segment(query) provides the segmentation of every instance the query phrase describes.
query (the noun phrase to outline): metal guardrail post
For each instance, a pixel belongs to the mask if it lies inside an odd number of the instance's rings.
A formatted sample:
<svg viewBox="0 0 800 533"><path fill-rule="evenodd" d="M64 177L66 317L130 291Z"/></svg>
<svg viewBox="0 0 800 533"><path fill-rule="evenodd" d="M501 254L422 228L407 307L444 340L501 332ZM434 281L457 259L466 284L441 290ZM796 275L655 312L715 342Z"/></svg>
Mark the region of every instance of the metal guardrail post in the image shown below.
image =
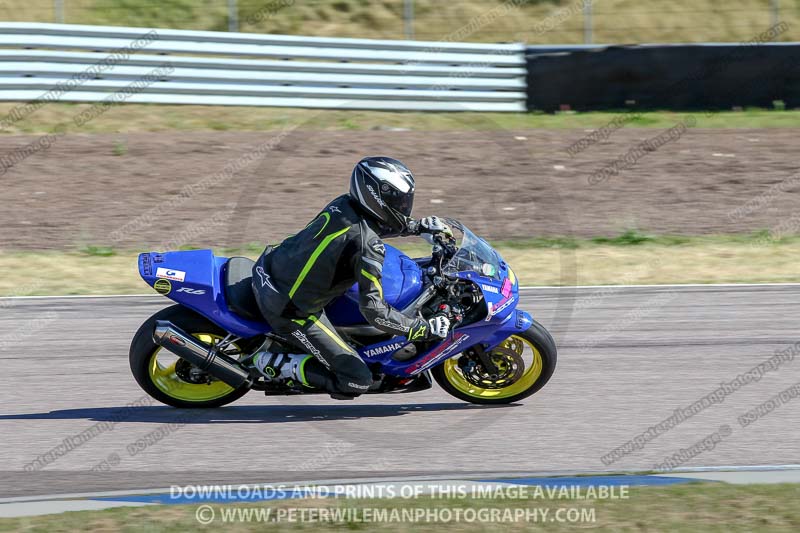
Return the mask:
<svg viewBox="0 0 800 533"><path fill-rule="evenodd" d="M54 0L54 10L55 22L63 24L64 22L64 0Z"/></svg>
<svg viewBox="0 0 800 533"><path fill-rule="evenodd" d="M780 21L780 0L771 0L771 22L772 26L777 25Z"/></svg>
<svg viewBox="0 0 800 533"><path fill-rule="evenodd" d="M413 40L414 38L414 0L404 0L404 34L406 39Z"/></svg>
<svg viewBox="0 0 800 533"><path fill-rule="evenodd" d="M593 15L592 6L592 1L588 0L584 0L583 4L584 24L584 44L592 44L593 40L593 28L592 13Z"/></svg>
<svg viewBox="0 0 800 533"><path fill-rule="evenodd" d="M239 28L238 15L238 11L237 0L228 0L228 32L238 32Z"/></svg>

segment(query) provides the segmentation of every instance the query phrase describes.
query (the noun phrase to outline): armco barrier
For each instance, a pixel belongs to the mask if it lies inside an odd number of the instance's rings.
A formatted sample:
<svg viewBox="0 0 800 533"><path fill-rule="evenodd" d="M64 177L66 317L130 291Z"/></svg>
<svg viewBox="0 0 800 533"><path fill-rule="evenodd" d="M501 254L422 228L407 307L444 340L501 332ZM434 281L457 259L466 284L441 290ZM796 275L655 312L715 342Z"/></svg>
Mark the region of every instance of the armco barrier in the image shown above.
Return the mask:
<svg viewBox="0 0 800 533"><path fill-rule="evenodd" d="M624 46L488 44L329 38L138 28L26 23L0 23L0 101L45 101L100 102L158 71L158 78L129 93L124 101L140 103L268 106L352 109L436 111L486 111L638 109L726 109L751 106L768 107L780 99L787 108L800 106L800 43L701 44Z"/></svg>
<svg viewBox="0 0 800 533"><path fill-rule="evenodd" d="M322 38L256 34L29 23L0 23L0 101L34 101L46 94L59 101L99 102L167 63L171 66L167 74L127 98L128 102L178 104L237 105L354 109L455 111L524 111L526 98L525 75L525 47L521 44L485 44Z"/></svg>

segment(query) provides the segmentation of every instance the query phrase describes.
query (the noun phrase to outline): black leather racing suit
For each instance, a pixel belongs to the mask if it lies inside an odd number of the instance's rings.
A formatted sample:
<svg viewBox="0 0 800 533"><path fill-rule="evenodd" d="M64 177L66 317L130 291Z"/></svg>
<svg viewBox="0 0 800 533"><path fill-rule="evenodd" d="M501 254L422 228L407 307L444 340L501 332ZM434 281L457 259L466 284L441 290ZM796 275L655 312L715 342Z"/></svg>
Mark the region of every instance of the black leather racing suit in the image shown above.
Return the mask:
<svg viewBox="0 0 800 533"><path fill-rule="evenodd" d="M390 306L384 299L381 279L385 248L370 220L346 194L332 201L301 231L274 247L268 247L257 261L253 271L253 288L261 311L272 327L307 353L314 355L334 375L321 384L318 376L312 380L313 372L307 372L309 384L349 394L364 393L372 383L371 372L357 354L336 332L322 309L333 300L342 295L357 281L359 289L359 303L362 314L375 327L392 334L419 340L430 338L428 324L421 319L409 317Z"/></svg>

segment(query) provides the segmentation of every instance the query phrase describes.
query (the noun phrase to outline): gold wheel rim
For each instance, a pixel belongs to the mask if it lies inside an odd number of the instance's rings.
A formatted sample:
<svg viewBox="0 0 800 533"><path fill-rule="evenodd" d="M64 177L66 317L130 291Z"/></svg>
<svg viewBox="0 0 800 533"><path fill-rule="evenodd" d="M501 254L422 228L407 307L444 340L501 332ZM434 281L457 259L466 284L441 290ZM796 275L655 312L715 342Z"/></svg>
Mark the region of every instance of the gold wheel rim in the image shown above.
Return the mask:
<svg viewBox="0 0 800 533"><path fill-rule="evenodd" d="M452 358L445 361L443 365L444 373L449 383L459 391L471 397L485 399L503 399L515 396L527 390L535 384L541 376L543 369L543 359L538 349L528 339L515 335L510 337L500 344L500 347L513 351L522 357L526 367L520 377L514 382L502 388L482 388L469 381L463 374L457 363L458 358ZM526 349L530 349L532 356L530 365L524 358Z"/></svg>
<svg viewBox="0 0 800 533"><path fill-rule="evenodd" d="M208 384L197 384L184 381L176 374L175 368L178 357L159 346L152 354L148 368L151 381L159 390L172 398L189 402L204 402L218 399L227 395L234 391L233 387L221 381L215 380ZM219 342L223 338L217 335L205 333L195 333L194 337L203 342L210 344ZM176 360L168 362L163 359L159 362L159 355L166 352Z"/></svg>

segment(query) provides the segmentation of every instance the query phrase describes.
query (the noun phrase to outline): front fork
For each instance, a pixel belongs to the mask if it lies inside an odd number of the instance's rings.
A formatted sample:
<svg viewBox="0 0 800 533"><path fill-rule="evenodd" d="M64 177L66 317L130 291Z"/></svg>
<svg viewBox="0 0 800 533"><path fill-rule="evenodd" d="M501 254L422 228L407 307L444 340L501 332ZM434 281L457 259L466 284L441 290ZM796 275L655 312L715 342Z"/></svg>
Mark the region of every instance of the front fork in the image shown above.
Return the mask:
<svg viewBox="0 0 800 533"><path fill-rule="evenodd" d="M469 350L476 359L479 360L486 372L490 374L497 374L499 371L493 361L490 354L484 349L482 345L478 344Z"/></svg>
<svg viewBox="0 0 800 533"><path fill-rule="evenodd" d="M489 374L498 374L499 370L492 359L490 352L512 335L525 331L533 324L533 318L529 313L519 310L515 310L511 317L503 323L499 329L483 342L479 343L467 350L467 354L480 363Z"/></svg>

